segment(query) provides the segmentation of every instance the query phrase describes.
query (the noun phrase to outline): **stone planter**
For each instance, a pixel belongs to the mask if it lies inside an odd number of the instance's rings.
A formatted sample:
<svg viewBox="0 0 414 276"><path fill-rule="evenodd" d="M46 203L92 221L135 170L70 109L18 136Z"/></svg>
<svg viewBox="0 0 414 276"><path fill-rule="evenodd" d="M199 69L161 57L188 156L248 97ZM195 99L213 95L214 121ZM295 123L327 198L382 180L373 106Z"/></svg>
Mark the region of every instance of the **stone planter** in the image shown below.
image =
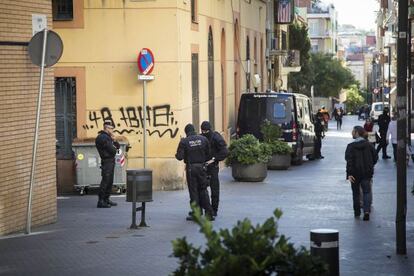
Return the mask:
<svg viewBox="0 0 414 276"><path fill-rule="evenodd" d="M257 164L250 165L236 164L232 164L232 175L235 180L241 182L260 182L264 180L267 176L267 164L265 163L255 163Z"/></svg>
<svg viewBox="0 0 414 276"><path fill-rule="evenodd" d="M291 163L291 156L290 154L284 155L279 155L275 154L277 155L273 155L271 160L268 163L268 169L273 170L286 170L290 167Z"/></svg>

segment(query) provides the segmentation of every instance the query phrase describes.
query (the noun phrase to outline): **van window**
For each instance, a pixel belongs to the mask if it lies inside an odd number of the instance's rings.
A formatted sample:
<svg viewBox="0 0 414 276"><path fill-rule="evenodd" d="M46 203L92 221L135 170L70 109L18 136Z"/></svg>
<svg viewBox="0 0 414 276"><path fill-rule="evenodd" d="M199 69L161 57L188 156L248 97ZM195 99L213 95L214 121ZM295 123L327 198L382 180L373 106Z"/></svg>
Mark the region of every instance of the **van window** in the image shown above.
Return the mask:
<svg viewBox="0 0 414 276"><path fill-rule="evenodd" d="M381 104L376 105L374 107L375 111L383 111L383 105Z"/></svg>
<svg viewBox="0 0 414 276"><path fill-rule="evenodd" d="M297 106L297 116L299 121L303 121L302 120L304 116L303 111L303 103L301 99L296 98Z"/></svg>
<svg viewBox="0 0 414 276"><path fill-rule="evenodd" d="M304 101L303 104L304 102L304 117L305 121L310 121L310 115L309 117L310 112L309 109L308 102Z"/></svg>
<svg viewBox="0 0 414 276"><path fill-rule="evenodd" d="M286 108L285 103L279 102L277 102L273 104L273 118L276 119L285 119L287 116Z"/></svg>

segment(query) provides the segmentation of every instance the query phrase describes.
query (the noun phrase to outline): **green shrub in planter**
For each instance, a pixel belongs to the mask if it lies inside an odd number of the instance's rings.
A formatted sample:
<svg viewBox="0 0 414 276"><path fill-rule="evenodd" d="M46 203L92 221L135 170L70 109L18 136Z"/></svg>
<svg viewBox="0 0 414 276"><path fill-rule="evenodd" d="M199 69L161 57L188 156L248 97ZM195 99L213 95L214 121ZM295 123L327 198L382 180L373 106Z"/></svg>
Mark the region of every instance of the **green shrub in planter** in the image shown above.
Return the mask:
<svg viewBox="0 0 414 276"><path fill-rule="evenodd" d="M266 119L261 126L260 129L263 135L263 141L266 143L270 143L281 138L282 134L282 130L280 126L272 124L269 120Z"/></svg>
<svg viewBox="0 0 414 276"><path fill-rule="evenodd" d="M260 143L259 140L250 134L246 134L239 139L232 141L229 147L229 154L226 160L226 165L230 166L235 163L246 165L250 165L258 163L267 163L271 157L271 150L269 145L264 143Z"/></svg>
<svg viewBox="0 0 414 276"><path fill-rule="evenodd" d="M266 220L263 224L254 226L248 218L240 221L231 229L221 229L217 231L213 230L212 223L201 216L199 208L194 208L194 220L200 227L200 231L205 237L207 241L205 246L197 247L187 242L185 237L173 241L173 256L179 259L179 266L172 275L195 275L199 276L220 275L277 275L281 276L288 275L308 276L325 275L328 267L318 258L311 256L308 250L303 247L296 249L284 235L280 235L277 230L278 220L281 216L281 210L275 209L274 216Z"/></svg>
<svg viewBox="0 0 414 276"><path fill-rule="evenodd" d="M281 137L282 131L280 126L272 124L269 120L265 120L260 129L263 135L263 139L265 143L269 144L272 154L273 155L287 155L292 153L292 149L286 142L279 140Z"/></svg>
<svg viewBox="0 0 414 276"><path fill-rule="evenodd" d="M267 144L270 146L271 151L273 155L288 155L292 153L292 149L286 142L282 141L275 140Z"/></svg>

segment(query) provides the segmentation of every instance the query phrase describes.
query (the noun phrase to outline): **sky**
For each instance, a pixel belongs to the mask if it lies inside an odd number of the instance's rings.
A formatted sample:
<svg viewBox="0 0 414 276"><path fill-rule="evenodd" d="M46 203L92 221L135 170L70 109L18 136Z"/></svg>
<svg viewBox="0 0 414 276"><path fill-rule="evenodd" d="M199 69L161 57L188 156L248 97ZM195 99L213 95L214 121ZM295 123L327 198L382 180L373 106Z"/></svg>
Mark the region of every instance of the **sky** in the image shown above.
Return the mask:
<svg viewBox="0 0 414 276"><path fill-rule="evenodd" d="M343 24L349 24L353 25L358 28L366 30L375 30L376 28L375 22L376 16L376 12L379 8L379 3L375 0L322 0L322 2L326 4L333 3L335 7L338 12L338 23L342 25Z"/></svg>

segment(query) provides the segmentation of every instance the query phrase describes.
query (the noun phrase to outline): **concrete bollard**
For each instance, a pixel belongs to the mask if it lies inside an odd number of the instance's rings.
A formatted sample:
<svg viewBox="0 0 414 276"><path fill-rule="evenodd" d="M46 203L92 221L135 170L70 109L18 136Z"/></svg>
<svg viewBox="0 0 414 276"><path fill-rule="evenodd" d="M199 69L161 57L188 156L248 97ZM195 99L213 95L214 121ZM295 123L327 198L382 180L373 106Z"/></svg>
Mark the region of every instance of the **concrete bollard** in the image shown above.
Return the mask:
<svg viewBox="0 0 414 276"><path fill-rule="evenodd" d="M339 276L339 231L334 229L315 229L310 231L311 251L311 255L320 257L329 267L328 275L333 276Z"/></svg>

